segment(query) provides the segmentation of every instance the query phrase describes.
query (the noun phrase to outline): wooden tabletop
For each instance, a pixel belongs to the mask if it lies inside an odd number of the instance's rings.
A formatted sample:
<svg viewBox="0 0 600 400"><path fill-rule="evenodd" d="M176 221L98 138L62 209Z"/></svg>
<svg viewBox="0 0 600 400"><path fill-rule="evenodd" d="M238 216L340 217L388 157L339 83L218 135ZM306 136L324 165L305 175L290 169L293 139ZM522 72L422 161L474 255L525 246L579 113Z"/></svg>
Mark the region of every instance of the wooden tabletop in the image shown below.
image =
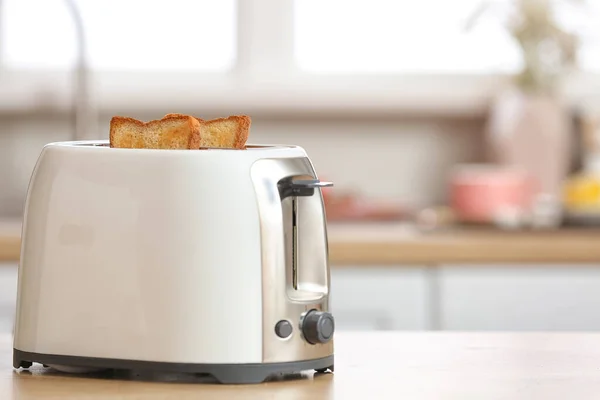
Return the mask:
<svg viewBox="0 0 600 400"><path fill-rule="evenodd" d="M600 267L600 230L582 229L563 229L555 231L502 231L490 229L452 229L423 233L406 224L337 224L330 224L328 229L330 261L333 267L358 266L380 266L456 264L519 263L597 263ZM20 221L14 220L0 221L0 261L18 262L20 248Z"/></svg>
<svg viewBox="0 0 600 400"><path fill-rule="evenodd" d="M132 376L105 373L93 375L66 375L35 365L30 372L11 368L11 338L7 335L0 337L0 399L162 399L166 398L181 399L277 399L311 400L320 399L461 399L492 399L496 400L537 399L551 400L580 399L597 399L600 392L600 334L587 333L397 333L393 332L361 333L339 332L335 338L336 358L335 372L321 375L306 373L279 378L257 385L225 386L204 379L182 376L146 376L142 373Z"/></svg>

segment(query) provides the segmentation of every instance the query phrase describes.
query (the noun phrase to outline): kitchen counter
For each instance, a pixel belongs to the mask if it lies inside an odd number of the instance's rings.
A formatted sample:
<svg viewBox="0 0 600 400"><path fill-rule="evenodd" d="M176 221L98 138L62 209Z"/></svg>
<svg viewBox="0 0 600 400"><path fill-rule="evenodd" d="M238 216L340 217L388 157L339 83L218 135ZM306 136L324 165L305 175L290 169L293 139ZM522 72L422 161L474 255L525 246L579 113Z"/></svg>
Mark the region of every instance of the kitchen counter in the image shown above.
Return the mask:
<svg viewBox="0 0 600 400"><path fill-rule="evenodd" d="M11 365L11 338L7 335L0 337L0 399L112 399L165 398L188 399L209 398L214 400L235 398L254 399L375 399L545 399L593 399L600 393L600 334L569 333L462 333L339 332L336 337L335 373L319 374L307 373L277 378L262 384L231 386L216 384L208 379L192 376L131 374L107 372L89 375L65 375L36 365L30 371L14 370Z"/></svg>
<svg viewBox="0 0 600 400"><path fill-rule="evenodd" d="M9 262L18 261L20 253L21 220L0 220L0 262L6 261Z"/></svg>
<svg viewBox="0 0 600 400"><path fill-rule="evenodd" d="M331 225L329 229L330 249L330 257L332 264L341 266L386 265L396 266L400 264L421 265L455 264L530 263L600 263L600 230L584 229L563 229L552 231L503 231L490 228L454 228L427 233L423 233L409 226L396 224L343 225Z"/></svg>
<svg viewBox="0 0 600 400"><path fill-rule="evenodd" d="M426 233L420 232L410 226L398 224L337 224L329 224L329 243L330 261L333 267L375 265L381 266L385 265L396 266L404 264L415 265L458 264L512 263L600 263L600 230L582 229L567 229L546 232L540 231L506 232L489 229L451 229ZM17 261L19 256L20 236L20 221L2 221L0 225L0 261Z"/></svg>

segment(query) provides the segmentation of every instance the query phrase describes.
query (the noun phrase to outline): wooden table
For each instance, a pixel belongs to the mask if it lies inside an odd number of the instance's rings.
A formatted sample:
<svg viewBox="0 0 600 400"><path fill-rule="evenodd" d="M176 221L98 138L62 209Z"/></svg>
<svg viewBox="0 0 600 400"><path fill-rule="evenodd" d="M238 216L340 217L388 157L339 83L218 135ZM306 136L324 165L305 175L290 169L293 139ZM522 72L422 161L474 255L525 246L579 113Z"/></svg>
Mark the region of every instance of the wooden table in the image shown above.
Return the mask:
<svg viewBox="0 0 600 400"><path fill-rule="evenodd" d="M199 379L180 376L149 377L145 376L132 377L104 374L85 376L74 376L56 373L38 366L33 367L31 372L13 370L11 366L11 337L1 336L0 399L161 399L165 398L182 399L292 399L296 400L335 399L437 399L473 399L500 400L531 399L556 400L597 399L600 395L600 334L572 333L403 333L393 332L359 333L339 332L336 337L336 373L316 376L309 373L277 379L258 385L226 386Z"/></svg>
<svg viewBox="0 0 600 400"><path fill-rule="evenodd" d="M337 224L329 224L329 248L330 262L333 267L366 266L432 265L457 263L464 264L515 263L595 263L600 265L600 230L579 230L575 229L544 232L540 231L506 232L490 229L455 229L426 233L422 233L410 226L392 223L386 224ZM20 249L20 221L14 220L0 221L0 261L11 262L18 261Z"/></svg>

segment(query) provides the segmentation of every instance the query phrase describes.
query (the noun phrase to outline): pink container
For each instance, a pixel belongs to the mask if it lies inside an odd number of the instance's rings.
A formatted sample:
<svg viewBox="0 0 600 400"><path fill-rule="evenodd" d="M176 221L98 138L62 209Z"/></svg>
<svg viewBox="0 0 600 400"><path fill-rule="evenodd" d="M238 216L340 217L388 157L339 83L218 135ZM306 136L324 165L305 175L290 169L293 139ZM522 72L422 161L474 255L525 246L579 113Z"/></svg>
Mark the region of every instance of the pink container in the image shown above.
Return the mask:
<svg viewBox="0 0 600 400"><path fill-rule="evenodd" d="M453 171L450 181L450 203L458 219L464 222L483 223L493 222L496 216L507 210L525 213L529 212L533 199L535 186L534 182L526 172L522 170L499 166L480 164L468 164L459 166Z"/></svg>

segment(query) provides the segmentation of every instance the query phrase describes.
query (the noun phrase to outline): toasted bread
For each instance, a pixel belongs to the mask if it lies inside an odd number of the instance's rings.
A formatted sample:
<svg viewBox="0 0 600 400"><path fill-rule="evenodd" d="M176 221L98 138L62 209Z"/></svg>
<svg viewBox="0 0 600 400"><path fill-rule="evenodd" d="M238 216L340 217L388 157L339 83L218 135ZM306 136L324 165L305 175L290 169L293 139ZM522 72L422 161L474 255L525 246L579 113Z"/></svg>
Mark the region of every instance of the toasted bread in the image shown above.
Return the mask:
<svg viewBox="0 0 600 400"><path fill-rule="evenodd" d="M185 114L175 113L171 113L167 114L162 118L179 117L187 117L189 116ZM200 123L204 121L203 119L196 117L193 118L197 119Z"/></svg>
<svg viewBox="0 0 600 400"><path fill-rule="evenodd" d="M244 149L248 138L251 121L250 117L243 115L239 116L230 116L226 118L221 118L210 120L206 120L196 117L200 124L200 148L208 147L209 148L227 148ZM164 117L178 117L183 116L183 114L168 114Z"/></svg>
<svg viewBox="0 0 600 400"><path fill-rule="evenodd" d="M201 122L200 135L200 147L222 147L240 149L244 149L248 138L251 121L250 117L246 116L231 116L226 118L220 118Z"/></svg>
<svg viewBox="0 0 600 400"><path fill-rule="evenodd" d="M110 126L110 147L119 148L173 149L198 149L200 146L200 122L196 119L192 117L183 115L164 116L162 119L150 121L146 123L129 117L120 117L116 116L111 119Z"/></svg>

